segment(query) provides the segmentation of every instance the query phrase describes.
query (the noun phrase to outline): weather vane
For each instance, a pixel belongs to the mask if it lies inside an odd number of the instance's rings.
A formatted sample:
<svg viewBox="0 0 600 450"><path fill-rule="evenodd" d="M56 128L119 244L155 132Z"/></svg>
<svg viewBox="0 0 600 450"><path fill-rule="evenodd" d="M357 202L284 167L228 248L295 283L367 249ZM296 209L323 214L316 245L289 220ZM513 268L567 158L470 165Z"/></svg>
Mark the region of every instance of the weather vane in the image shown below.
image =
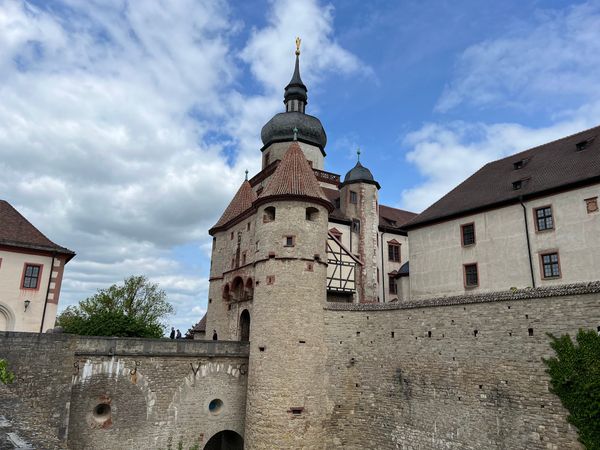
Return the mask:
<svg viewBox="0 0 600 450"><path fill-rule="evenodd" d="M246 168L245 173L245 179L247 182L248 178L248 174L249 172Z"/></svg>
<svg viewBox="0 0 600 450"><path fill-rule="evenodd" d="M300 55L300 51L301 39L300 37L296 37L295 44L296 42L296 49L295 53L296 55Z"/></svg>
<svg viewBox="0 0 600 450"><path fill-rule="evenodd" d="M361 153L360 148L357 148L357 159L359 163L360 161L360 155Z"/></svg>

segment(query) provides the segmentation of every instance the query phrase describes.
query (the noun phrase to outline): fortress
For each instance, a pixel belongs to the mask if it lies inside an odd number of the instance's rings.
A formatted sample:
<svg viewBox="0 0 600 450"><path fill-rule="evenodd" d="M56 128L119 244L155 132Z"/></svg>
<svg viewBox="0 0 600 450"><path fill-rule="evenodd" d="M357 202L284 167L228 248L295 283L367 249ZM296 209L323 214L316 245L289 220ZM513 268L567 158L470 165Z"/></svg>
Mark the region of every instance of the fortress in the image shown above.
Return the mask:
<svg viewBox="0 0 600 450"><path fill-rule="evenodd" d="M14 386L0 389L0 412L14 424L23 421L28 439L45 443L40 448L113 449L193 447L209 449L522 449L578 449L577 432L566 421L567 413L549 389L542 358L552 356L547 334L573 334L580 328L600 329L600 225L600 150L599 127L490 163L419 215L379 204L379 182L359 161L343 178L325 170L326 133L318 118L306 114L307 89L301 79L298 49L293 76L284 93L285 112L276 115L262 128L262 171L245 181L210 232L213 238L208 311L195 330L208 340L176 341L89 338L51 334L3 333L0 337L0 356L8 359L18 378Z"/></svg>

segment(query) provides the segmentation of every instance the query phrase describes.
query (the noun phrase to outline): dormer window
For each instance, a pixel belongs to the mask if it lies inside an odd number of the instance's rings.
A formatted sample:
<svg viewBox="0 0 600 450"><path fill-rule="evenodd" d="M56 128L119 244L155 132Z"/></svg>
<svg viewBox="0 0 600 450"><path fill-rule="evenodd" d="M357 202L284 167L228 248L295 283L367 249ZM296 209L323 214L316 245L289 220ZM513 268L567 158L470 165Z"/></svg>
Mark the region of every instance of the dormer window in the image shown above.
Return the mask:
<svg viewBox="0 0 600 450"><path fill-rule="evenodd" d="M587 139L576 143L576 151L581 151L585 149L593 142L594 138L590 138L592 139Z"/></svg>
<svg viewBox="0 0 600 450"><path fill-rule="evenodd" d="M519 180L512 183L513 190L518 190L522 188L522 182L523 181Z"/></svg>

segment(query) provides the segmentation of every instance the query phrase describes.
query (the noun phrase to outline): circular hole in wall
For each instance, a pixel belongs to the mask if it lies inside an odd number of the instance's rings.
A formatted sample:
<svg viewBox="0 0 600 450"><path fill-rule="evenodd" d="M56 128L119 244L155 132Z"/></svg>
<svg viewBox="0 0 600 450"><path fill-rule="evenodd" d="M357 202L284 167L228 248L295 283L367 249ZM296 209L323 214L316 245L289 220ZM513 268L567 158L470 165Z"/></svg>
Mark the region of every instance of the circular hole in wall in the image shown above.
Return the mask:
<svg viewBox="0 0 600 450"><path fill-rule="evenodd" d="M106 403L101 403L97 405L96 406L93 411L93 415L94 419L100 422L103 422L109 419L111 415L111 408L110 404Z"/></svg>
<svg viewBox="0 0 600 450"><path fill-rule="evenodd" d="M213 399L209 404L208 408L210 413L214 415L218 415L222 412L223 408L224 405L222 400L218 399Z"/></svg>

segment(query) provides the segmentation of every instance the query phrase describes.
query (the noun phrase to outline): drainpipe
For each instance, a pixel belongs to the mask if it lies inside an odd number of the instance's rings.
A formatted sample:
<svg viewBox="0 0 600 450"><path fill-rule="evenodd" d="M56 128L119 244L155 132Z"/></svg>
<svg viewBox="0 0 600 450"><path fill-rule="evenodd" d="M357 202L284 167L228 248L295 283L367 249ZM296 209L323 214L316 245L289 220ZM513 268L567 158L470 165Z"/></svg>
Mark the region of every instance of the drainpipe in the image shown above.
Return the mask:
<svg viewBox="0 0 600 450"><path fill-rule="evenodd" d="M385 285L385 277L386 279L384 272L384 240L383 235L384 237L385 232L381 232L381 247L380 245L381 252L381 272L382 294L383 302L385 303L386 294Z"/></svg>
<svg viewBox="0 0 600 450"><path fill-rule="evenodd" d="M529 261L532 286L534 288L536 287L534 274L533 263L531 252L531 247L529 234L528 227L526 207L523 203L523 198L521 195L520 200L520 204L523 209L523 215L525 226L526 237L528 254Z"/></svg>
<svg viewBox="0 0 600 450"><path fill-rule="evenodd" d="M47 287L44 305L41 323L40 328L40 333L43 333L43 329L45 320L47 306L50 287L54 265L56 254L57 253L53 253L52 255L52 259L49 276L49 279Z"/></svg>

